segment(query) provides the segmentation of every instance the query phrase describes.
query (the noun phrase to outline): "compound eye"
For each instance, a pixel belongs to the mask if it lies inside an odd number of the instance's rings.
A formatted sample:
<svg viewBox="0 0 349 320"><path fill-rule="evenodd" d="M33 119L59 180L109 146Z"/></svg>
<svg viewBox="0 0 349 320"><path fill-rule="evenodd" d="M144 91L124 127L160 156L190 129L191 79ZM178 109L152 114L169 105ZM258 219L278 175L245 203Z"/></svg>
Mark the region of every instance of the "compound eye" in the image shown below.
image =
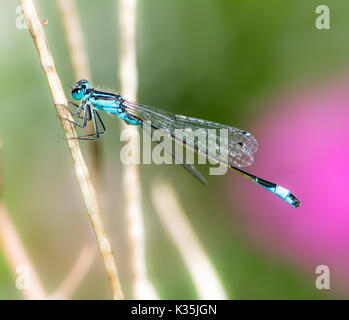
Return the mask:
<svg viewBox="0 0 349 320"><path fill-rule="evenodd" d="M82 89L80 88L77 88L73 89L71 93L73 98L76 100L80 100L82 99L84 94Z"/></svg>

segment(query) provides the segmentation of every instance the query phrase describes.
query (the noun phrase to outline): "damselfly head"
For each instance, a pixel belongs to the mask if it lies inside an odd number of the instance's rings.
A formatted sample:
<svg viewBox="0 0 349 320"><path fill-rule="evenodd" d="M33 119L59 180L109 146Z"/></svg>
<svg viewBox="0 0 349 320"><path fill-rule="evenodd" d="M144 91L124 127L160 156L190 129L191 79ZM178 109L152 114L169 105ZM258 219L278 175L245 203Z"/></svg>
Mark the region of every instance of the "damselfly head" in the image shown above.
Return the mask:
<svg viewBox="0 0 349 320"><path fill-rule="evenodd" d="M76 100L81 100L85 94L87 89L89 88L89 81L87 80L80 80L76 82L75 87L72 88L71 93L72 97Z"/></svg>

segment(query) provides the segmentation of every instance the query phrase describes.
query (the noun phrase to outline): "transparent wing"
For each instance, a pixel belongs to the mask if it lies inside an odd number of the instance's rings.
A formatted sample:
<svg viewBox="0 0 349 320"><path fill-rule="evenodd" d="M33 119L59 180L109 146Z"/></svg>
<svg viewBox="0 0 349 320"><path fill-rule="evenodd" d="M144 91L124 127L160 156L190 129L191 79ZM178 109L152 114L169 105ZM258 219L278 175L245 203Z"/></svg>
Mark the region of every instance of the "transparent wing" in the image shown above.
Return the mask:
<svg viewBox="0 0 349 320"><path fill-rule="evenodd" d="M149 106L135 103L125 100L123 104L126 110L133 115L140 118L144 122L151 122L153 129L161 129L169 131L172 138L176 140L176 130L182 130L187 133L185 136L187 146L221 163L231 166L240 168L250 166L254 160L254 154L258 149L258 143L254 137L248 132L229 126L213 122L195 118L179 115ZM199 139L195 139L189 132L195 132L198 128L206 132L208 141L204 143ZM228 134L227 139L223 136L217 135L212 135L209 129L227 129ZM207 146L212 145L218 146L213 150ZM221 155L227 154L227 158Z"/></svg>
<svg viewBox="0 0 349 320"><path fill-rule="evenodd" d="M203 184L207 184L206 180L199 171L193 164L189 164L184 161L182 161L181 156L179 156L176 152L176 148L173 148L172 144L168 144L166 140L165 138L162 142L157 142L163 146L165 151L169 154L179 163L191 174L196 178ZM144 122L143 128L151 137L151 135L153 128L146 122Z"/></svg>

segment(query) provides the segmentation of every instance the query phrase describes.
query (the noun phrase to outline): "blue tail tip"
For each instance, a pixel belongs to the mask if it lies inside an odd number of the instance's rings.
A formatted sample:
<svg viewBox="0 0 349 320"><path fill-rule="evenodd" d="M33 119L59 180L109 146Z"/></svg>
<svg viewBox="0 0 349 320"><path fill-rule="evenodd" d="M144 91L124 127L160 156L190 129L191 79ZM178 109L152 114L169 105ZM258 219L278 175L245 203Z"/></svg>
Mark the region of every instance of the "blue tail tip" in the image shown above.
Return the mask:
<svg viewBox="0 0 349 320"><path fill-rule="evenodd" d="M287 202L295 208L298 208L300 205L300 200L292 194L290 193L286 200Z"/></svg>

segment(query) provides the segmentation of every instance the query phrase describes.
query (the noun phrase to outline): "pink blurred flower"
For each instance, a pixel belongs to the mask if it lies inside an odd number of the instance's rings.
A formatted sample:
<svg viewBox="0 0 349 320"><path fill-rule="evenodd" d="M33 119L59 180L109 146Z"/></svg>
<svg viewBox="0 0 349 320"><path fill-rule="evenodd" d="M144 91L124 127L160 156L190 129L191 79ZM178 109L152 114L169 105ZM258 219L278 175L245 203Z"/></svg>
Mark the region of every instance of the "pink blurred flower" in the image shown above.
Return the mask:
<svg viewBox="0 0 349 320"><path fill-rule="evenodd" d="M323 264L329 266L331 274L331 285L335 284L349 293L349 92L348 79L342 79L340 82L285 95L270 106L264 106L265 113L251 127L251 131L259 142L260 147L255 159L255 163L249 171L266 179L277 183L287 188L301 200L301 208L295 209L286 203L262 188L236 175L229 176L230 194L236 195L231 200L233 205L240 208L243 213L239 218L246 232L253 242L277 255L303 267L315 277L315 266Z"/></svg>

